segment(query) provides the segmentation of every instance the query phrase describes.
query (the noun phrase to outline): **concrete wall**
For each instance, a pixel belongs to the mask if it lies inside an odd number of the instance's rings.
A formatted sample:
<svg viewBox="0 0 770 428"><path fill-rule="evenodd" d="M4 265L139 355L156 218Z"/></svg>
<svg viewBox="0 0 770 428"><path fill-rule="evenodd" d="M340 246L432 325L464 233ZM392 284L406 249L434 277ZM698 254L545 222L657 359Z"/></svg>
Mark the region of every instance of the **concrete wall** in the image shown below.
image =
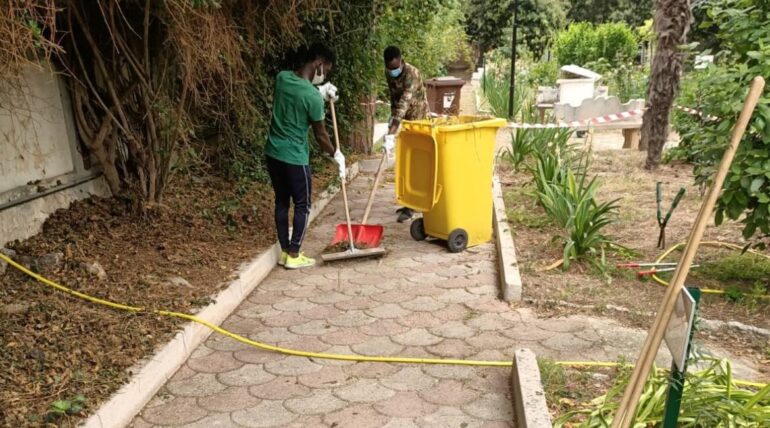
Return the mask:
<svg viewBox="0 0 770 428"><path fill-rule="evenodd" d="M100 179L72 187L68 186L94 174L84 168L84 162L78 150L78 142L67 90L62 80L47 63L37 67L29 66L18 78L0 82L0 245L15 239L24 239L36 233L49 214L59 208L66 208L72 200L88 197L92 194L108 195L109 191ZM66 190L37 198L42 192L66 187ZM16 202L30 200L14 207L7 206Z"/></svg>

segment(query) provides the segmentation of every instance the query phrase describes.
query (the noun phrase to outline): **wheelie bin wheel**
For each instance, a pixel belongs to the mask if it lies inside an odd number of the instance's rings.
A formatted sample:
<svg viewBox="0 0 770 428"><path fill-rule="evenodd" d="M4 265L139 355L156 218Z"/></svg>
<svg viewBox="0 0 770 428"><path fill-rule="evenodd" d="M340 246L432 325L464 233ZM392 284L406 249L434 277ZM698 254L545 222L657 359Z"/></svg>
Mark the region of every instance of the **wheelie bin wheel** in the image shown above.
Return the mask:
<svg viewBox="0 0 770 428"><path fill-rule="evenodd" d="M468 235L466 231L462 229L455 229L449 234L447 242L449 251L453 253L463 252L466 249L468 241Z"/></svg>
<svg viewBox="0 0 770 428"><path fill-rule="evenodd" d="M424 241L427 237L424 226L424 222L422 218L418 218L413 221L410 226L410 233L413 239L417 241Z"/></svg>

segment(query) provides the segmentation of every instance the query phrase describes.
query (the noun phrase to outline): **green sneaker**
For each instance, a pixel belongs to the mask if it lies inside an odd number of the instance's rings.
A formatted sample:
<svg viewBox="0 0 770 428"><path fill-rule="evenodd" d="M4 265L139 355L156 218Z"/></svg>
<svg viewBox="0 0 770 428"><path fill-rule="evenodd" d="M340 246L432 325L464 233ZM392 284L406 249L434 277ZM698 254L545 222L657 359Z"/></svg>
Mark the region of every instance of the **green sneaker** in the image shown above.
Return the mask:
<svg viewBox="0 0 770 428"><path fill-rule="evenodd" d="M314 266L315 264L315 259L310 258L305 256L303 253L299 253L297 257L287 256L285 264L285 268L290 269L299 269Z"/></svg>
<svg viewBox="0 0 770 428"><path fill-rule="evenodd" d="M283 266L285 266L288 255L289 254L285 251L282 251L279 258L278 263L278 265Z"/></svg>

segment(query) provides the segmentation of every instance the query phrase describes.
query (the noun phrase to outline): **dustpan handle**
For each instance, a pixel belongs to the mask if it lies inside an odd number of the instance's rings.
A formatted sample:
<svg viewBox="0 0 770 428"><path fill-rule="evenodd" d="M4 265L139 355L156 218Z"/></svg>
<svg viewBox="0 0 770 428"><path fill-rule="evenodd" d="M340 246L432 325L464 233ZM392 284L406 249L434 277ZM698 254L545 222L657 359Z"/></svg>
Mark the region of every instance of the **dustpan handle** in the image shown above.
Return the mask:
<svg viewBox="0 0 770 428"><path fill-rule="evenodd" d="M349 240L350 250L354 250L355 248L353 237L349 207L346 189L346 180L344 177L341 181L341 188L343 196ZM330 99L330 107L332 115L333 127L335 140L336 150L340 151L340 146L338 130L334 100Z"/></svg>
<svg viewBox="0 0 770 428"><path fill-rule="evenodd" d="M361 223L364 226L367 222L374 199L375 194L382 175L385 169L384 167L387 160L388 155L387 151L383 151L383 155L378 168L372 188L363 217Z"/></svg>

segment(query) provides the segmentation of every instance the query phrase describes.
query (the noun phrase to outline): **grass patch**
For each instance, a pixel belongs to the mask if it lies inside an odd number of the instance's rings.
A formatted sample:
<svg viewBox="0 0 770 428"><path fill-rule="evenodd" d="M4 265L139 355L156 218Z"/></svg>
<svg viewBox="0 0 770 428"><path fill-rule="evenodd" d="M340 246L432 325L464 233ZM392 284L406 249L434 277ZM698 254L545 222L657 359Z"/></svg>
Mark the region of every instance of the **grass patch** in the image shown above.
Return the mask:
<svg viewBox="0 0 770 428"><path fill-rule="evenodd" d="M758 283L766 286L770 285L770 260L750 253L743 254L731 254L713 261L708 261L701 263L701 267L694 274L694 276L712 279L724 282L739 282L753 286Z"/></svg>

